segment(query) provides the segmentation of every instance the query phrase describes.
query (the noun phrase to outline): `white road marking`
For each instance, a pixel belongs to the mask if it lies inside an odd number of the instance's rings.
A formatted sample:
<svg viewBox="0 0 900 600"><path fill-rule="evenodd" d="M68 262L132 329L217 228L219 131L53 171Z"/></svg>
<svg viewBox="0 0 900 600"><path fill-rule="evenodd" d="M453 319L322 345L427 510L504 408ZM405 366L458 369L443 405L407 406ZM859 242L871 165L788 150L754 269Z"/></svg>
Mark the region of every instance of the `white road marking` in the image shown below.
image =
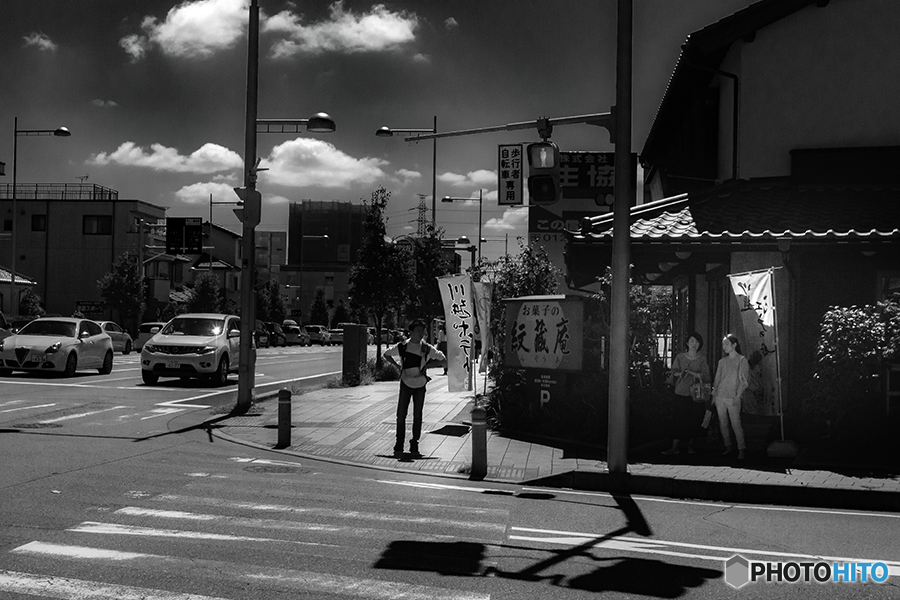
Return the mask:
<svg viewBox="0 0 900 600"><path fill-rule="evenodd" d="M628 536L614 536L600 543L595 547L630 551L640 553L661 554L719 561L725 560L734 554L763 556L781 558L796 558L835 562L885 562L892 577L900 575L900 562L883 559L864 559L751 549L697 544ZM586 544L591 541L603 538L605 534L547 530L512 526L510 530L544 535L533 536L509 535L510 540L540 542L558 545L572 546ZM719 552L719 555L707 555L659 550L660 546L667 547Z"/></svg>
<svg viewBox="0 0 900 600"><path fill-rule="evenodd" d="M720 508L728 508L765 511L809 513L845 516L860 516L896 519L900 519L900 514L894 513L875 513L855 511L844 511L828 509L802 508L733 504L721 502L717 503L643 496L632 496L632 500L639 500L651 502L705 506ZM522 491L530 491L550 493L557 495L571 495L592 496L608 498L613 498L612 494L605 492L596 492L565 490L546 488L523 487Z"/></svg>
<svg viewBox="0 0 900 600"><path fill-rule="evenodd" d="M23 400L13 400L9 401L0 403L0 407L5 406L12 404L16 404L24 402Z"/></svg>
<svg viewBox="0 0 900 600"><path fill-rule="evenodd" d="M164 416L180 412L186 409L186 407L182 408L171 408L157 409L153 409L149 412L158 413L148 416L143 417L139 420L145 420L158 417L160 416Z"/></svg>
<svg viewBox="0 0 900 600"><path fill-rule="evenodd" d="M117 406L93 411L63 416L51 419L44 419L39 422L41 423L52 423L74 419L97 414L114 410L117 410L129 408L128 406Z"/></svg>
<svg viewBox="0 0 900 600"><path fill-rule="evenodd" d="M267 584L290 590L302 590L305 594L351 596L374 600L490 600L489 594L453 590L435 587L374 579L368 579L323 573L257 566L242 566L208 559L191 559L191 570L205 574L213 574L217 579L228 578L252 584ZM77 546L32 543L16 548L13 552L65 559L82 559L115 562L135 560L145 567L170 569L174 567L184 569L183 558L149 554L122 553ZM40 577L27 574L15 573L15 575L27 577L33 585L44 580L70 582L77 582L81 587L74 589L88 592L81 595L51 595L50 597L71 600L103 599L120 600L207 600L209 597L96 583L77 580ZM119 596L91 595L89 585L104 586L123 589L126 593ZM24 589L39 589L41 594L47 594L47 589L66 589L49 586L45 588L30 587ZM144 591L144 596L126 595L131 589ZM0 591L4 588L0 578Z"/></svg>
<svg viewBox="0 0 900 600"><path fill-rule="evenodd" d="M402 481L380 480L376 482L395 485L431 489L441 489L479 493L490 493L505 492L509 491L496 488L470 487L424 482Z"/></svg>
<svg viewBox="0 0 900 600"><path fill-rule="evenodd" d="M52 403L48 404L28 406L9 409L0 410L0 413L4 413L16 411L21 410L33 409L49 407L56 406L56 403Z"/></svg>
<svg viewBox="0 0 900 600"><path fill-rule="evenodd" d="M221 598L203 595L171 592L146 588L89 581L72 578L30 574L12 571L0 571L0 590L11 593L17 593L64 600L226 600Z"/></svg>
<svg viewBox="0 0 900 600"><path fill-rule="evenodd" d="M236 457L231 457L230 460L239 463L250 463L259 464L276 465L298 467L303 466L298 462L264 459Z"/></svg>

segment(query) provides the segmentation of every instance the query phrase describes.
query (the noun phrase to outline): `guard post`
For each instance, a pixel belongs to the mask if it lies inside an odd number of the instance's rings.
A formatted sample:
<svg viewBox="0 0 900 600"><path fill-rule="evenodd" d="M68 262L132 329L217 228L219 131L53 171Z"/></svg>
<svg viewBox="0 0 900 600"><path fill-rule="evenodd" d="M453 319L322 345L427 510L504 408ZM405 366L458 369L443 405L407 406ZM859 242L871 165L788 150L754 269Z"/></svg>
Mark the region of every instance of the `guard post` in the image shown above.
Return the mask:
<svg viewBox="0 0 900 600"><path fill-rule="evenodd" d="M472 425L471 430L472 452L472 464L470 478L474 480L481 480L486 476L487 470L486 426L486 410L482 407L475 407L472 411Z"/></svg>
<svg viewBox="0 0 900 600"><path fill-rule="evenodd" d="M283 388L278 391L278 426L277 443L276 448L288 448L291 444L291 392L288 388Z"/></svg>

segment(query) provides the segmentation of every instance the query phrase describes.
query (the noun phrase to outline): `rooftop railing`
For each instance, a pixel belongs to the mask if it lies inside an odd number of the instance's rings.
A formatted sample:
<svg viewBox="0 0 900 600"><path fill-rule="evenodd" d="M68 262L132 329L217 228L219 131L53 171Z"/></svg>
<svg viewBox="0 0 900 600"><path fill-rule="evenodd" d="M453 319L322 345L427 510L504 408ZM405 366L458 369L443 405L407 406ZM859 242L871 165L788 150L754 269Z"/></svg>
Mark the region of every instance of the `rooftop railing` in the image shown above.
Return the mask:
<svg viewBox="0 0 900 600"><path fill-rule="evenodd" d="M58 183L16 183L16 200L23 200L35 199L40 200L118 200L118 191L100 185L79 183L80 184ZM12 183L0 184L0 199L7 200L12 199Z"/></svg>

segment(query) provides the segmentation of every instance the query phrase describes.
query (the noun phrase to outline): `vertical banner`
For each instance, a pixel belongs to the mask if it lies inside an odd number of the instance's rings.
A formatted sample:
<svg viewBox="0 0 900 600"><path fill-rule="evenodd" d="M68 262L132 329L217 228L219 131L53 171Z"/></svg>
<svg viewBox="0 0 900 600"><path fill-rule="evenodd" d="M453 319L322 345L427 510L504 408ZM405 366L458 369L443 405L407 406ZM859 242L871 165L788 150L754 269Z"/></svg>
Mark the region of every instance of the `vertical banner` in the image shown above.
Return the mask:
<svg viewBox="0 0 900 600"><path fill-rule="evenodd" d="M437 278L445 314L448 369L448 391L452 392L473 391L473 373L475 310L473 300L471 278L467 275L456 275Z"/></svg>
<svg viewBox="0 0 900 600"><path fill-rule="evenodd" d="M499 145L498 150L498 205L522 205L524 201L523 189L522 144L513 144L511 145Z"/></svg>
<svg viewBox="0 0 900 600"><path fill-rule="evenodd" d="M750 383L742 398L742 408L746 413L762 415L781 415L782 411L779 367L778 362L778 341L774 291L773 269L769 270L728 275L741 312L744 334L742 349L750 364Z"/></svg>
<svg viewBox="0 0 900 600"><path fill-rule="evenodd" d="M479 373L486 373L488 368L488 351L493 348L493 339L490 328L492 293L493 283L481 282L473 282L472 285L474 296L478 325L480 333L481 345L481 353L479 357Z"/></svg>

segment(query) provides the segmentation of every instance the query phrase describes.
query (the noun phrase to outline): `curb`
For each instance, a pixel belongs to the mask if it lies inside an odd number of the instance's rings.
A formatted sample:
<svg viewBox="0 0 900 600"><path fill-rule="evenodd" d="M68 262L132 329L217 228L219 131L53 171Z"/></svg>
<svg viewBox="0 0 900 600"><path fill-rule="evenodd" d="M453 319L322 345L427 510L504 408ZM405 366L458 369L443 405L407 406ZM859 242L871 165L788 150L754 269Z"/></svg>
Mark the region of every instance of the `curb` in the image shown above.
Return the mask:
<svg viewBox="0 0 900 600"><path fill-rule="evenodd" d="M599 491L616 494L634 494L686 499L696 499L734 503L767 504L820 508L900 512L900 494L894 492L864 491L806 486L792 486L723 482L668 478L655 476L584 471L570 471L525 483L538 487L567 488L586 491Z"/></svg>

